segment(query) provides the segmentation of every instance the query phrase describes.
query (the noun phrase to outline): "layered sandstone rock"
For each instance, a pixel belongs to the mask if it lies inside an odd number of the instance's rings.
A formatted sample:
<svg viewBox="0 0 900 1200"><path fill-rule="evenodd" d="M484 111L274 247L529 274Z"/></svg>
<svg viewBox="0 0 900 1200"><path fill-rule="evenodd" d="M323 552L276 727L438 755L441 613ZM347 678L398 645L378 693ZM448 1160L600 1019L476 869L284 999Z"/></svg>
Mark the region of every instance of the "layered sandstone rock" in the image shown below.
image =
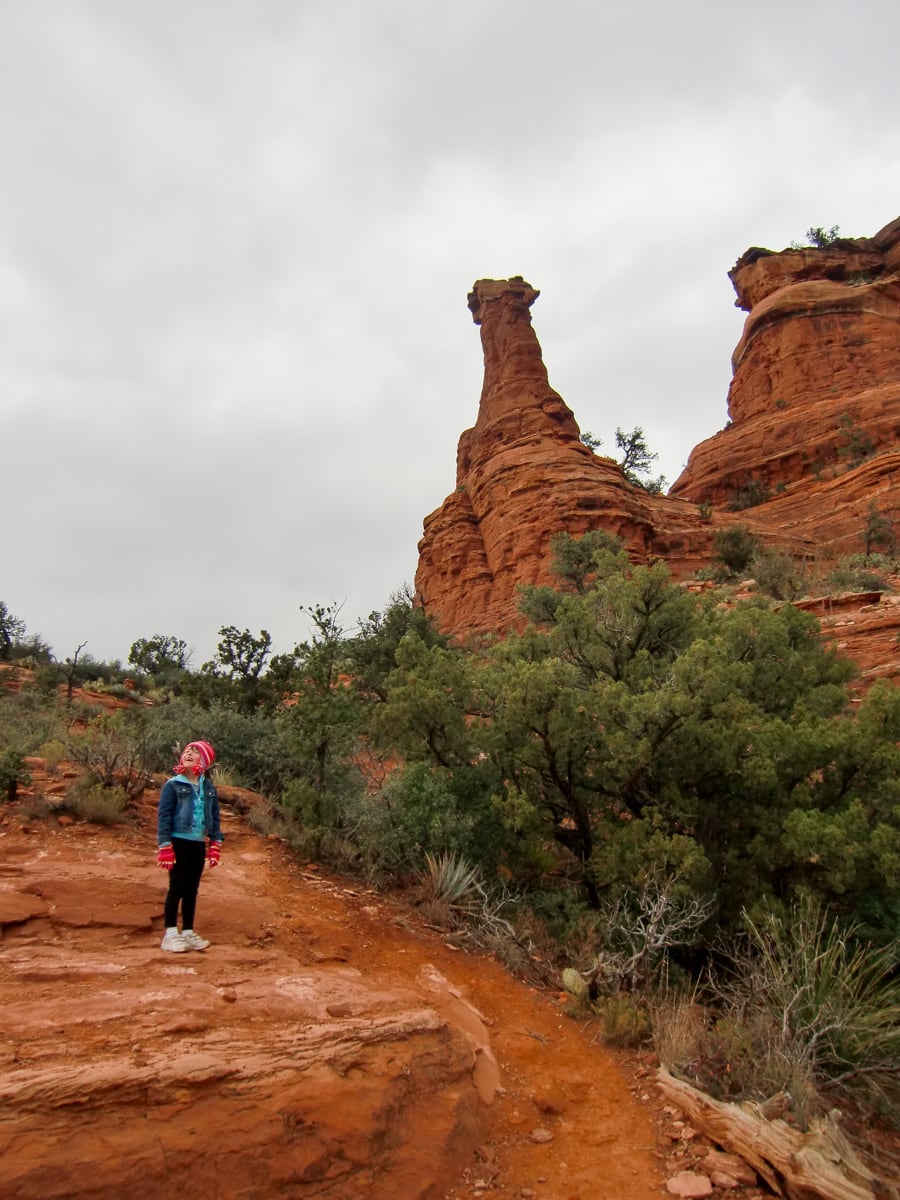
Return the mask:
<svg viewBox="0 0 900 1200"><path fill-rule="evenodd" d="M772 530L796 529L817 544L826 543L835 556L860 550L859 538L868 505L874 501L884 513L892 510L898 498L894 480L900 460L900 217L871 238L845 239L823 248L791 249L776 253L752 247L729 273L737 294L736 304L749 313L733 359L734 374L728 397L729 426L695 448L669 495L724 506L747 487L772 500L752 515Z"/></svg>
<svg viewBox="0 0 900 1200"><path fill-rule="evenodd" d="M455 996L435 968L402 980L368 977L351 963L353 932L344 928L345 947L334 949L335 932L306 896L296 946L275 937L274 910L284 911L296 889L280 879L277 857L225 815L229 861L203 884L201 903L214 944L205 954L163 954L158 948L163 884L149 857L150 830L62 834L36 826L19 837L3 829L4 864L0 877L0 1003L4 1012L0 1042L0 1196L37 1200L88 1194L102 1200L171 1197L183 1187L199 1196L423 1197L442 1195L485 1132L498 1077L486 1030L475 1012Z"/></svg>
<svg viewBox="0 0 900 1200"><path fill-rule="evenodd" d="M797 606L813 613L818 617L826 640L841 654L851 658L860 670L853 689L863 691L879 679L900 679L900 593L900 578L891 579L893 593L871 592L812 598L795 602Z"/></svg>
<svg viewBox="0 0 900 1200"><path fill-rule="evenodd" d="M444 628L458 634L507 629L515 620L517 587L549 581L550 539L563 529L576 535L597 527L622 537L634 557L679 555L698 563L707 559L712 527L699 514L696 504L653 496L629 483L617 463L583 446L573 413L550 385L529 310L539 293L521 278L477 281L468 304L481 331L486 371L476 425L462 434L457 451L457 489L425 522L415 587L422 602Z"/></svg>
<svg viewBox="0 0 900 1200"><path fill-rule="evenodd" d="M734 357L728 427L694 449L685 470L667 497L654 496L630 484L617 464L582 445L575 416L550 385L529 311L539 293L520 277L476 282L468 304L480 329L484 354L484 381L476 424L460 436L456 491L425 521L415 585L422 603L444 630L460 637L479 632L503 632L517 622L517 588L548 581L553 534L601 529L621 537L634 561L664 557L676 577L685 578L710 561L715 530L729 524L744 523L765 542L822 564L864 550L864 529L874 511L890 521L900 502L900 217L871 238L841 240L823 249L747 250L730 273L741 306L750 313Z"/></svg>

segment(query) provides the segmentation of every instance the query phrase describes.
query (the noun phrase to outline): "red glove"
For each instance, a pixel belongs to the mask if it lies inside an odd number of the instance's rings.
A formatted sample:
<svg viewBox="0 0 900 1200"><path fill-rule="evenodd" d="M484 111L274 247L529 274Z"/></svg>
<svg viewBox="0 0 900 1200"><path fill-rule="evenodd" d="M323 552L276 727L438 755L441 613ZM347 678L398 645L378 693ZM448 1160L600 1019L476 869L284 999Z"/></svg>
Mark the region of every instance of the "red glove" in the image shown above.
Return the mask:
<svg viewBox="0 0 900 1200"><path fill-rule="evenodd" d="M173 846L169 845L158 849L157 860L157 865L167 871L171 871L175 864L175 855Z"/></svg>
<svg viewBox="0 0 900 1200"><path fill-rule="evenodd" d="M210 868L216 867L220 863L221 849L221 843L213 841L209 845L207 855L207 861Z"/></svg>

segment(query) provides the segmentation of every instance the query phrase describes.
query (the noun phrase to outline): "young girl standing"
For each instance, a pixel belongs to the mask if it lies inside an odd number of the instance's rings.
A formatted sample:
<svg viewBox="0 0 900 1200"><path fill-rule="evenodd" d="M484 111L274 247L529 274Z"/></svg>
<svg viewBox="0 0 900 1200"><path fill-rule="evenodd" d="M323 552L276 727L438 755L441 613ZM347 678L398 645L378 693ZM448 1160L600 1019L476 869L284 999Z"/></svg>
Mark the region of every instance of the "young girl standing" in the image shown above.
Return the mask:
<svg viewBox="0 0 900 1200"><path fill-rule="evenodd" d="M198 889L205 862L212 868L218 865L223 841L217 792L207 773L215 760L215 751L207 741L195 741L187 744L174 770L176 774L163 785L159 800L157 837L158 843L157 865L169 872L169 886L165 901L164 916L166 929L161 944L163 950L177 952L206 949L210 943L196 933L193 927ZM178 912L181 905L182 931L178 931Z"/></svg>

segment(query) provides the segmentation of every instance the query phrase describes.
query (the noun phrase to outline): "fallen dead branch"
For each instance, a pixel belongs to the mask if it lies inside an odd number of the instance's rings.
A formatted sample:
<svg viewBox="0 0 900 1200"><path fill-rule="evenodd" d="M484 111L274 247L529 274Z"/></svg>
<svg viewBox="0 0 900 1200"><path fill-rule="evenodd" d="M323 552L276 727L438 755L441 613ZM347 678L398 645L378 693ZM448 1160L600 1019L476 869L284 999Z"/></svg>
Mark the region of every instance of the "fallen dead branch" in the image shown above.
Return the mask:
<svg viewBox="0 0 900 1200"><path fill-rule="evenodd" d="M739 1104L720 1102L673 1076L664 1068L659 1068L657 1080L666 1097L681 1108L693 1124L724 1149L740 1156L754 1168L776 1194L792 1200L900 1200L900 1189L873 1174L861 1160L840 1129L833 1115L813 1120L810 1130L804 1133L780 1119L769 1119L764 1106L750 1102Z"/></svg>

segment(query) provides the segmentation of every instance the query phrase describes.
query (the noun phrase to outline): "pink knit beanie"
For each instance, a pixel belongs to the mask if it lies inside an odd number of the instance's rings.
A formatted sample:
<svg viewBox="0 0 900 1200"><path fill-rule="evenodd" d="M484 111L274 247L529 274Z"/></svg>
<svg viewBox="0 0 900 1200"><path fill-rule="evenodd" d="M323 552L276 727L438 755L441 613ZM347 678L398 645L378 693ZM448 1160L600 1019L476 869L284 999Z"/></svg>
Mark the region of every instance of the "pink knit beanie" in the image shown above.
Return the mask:
<svg viewBox="0 0 900 1200"><path fill-rule="evenodd" d="M180 759L176 767L176 771L181 771L184 753L188 748L192 748L196 749L200 757L202 768L202 773L207 772L214 762L216 757L215 751L210 743L201 740L191 742L185 746Z"/></svg>

